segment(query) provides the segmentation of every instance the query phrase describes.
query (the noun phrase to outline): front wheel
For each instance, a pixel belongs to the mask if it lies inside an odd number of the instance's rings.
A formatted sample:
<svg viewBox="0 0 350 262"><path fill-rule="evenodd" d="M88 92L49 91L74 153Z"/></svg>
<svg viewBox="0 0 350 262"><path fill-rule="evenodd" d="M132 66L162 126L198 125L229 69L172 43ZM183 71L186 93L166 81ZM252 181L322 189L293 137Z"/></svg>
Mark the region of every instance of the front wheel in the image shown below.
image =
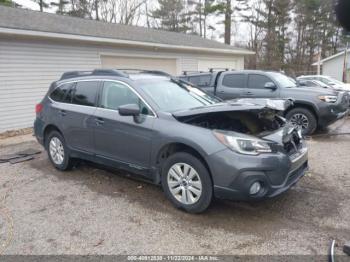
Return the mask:
<svg viewBox="0 0 350 262"><path fill-rule="evenodd" d="M294 108L286 114L286 119L290 121L293 125L298 127L302 129L303 136L304 135L310 135L314 133L317 127L317 120L315 116L310 110L303 108Z"/></svg>
<svg viewBox="0 0 350 262"><path fill-rule="evenodd" d="M205 211L211 203L213 193L213 185L208 171L204 164L199 159L188 153L181 152L170 156L165 162L162 169L162 186L165 193L168 198L176 207L184 210L190 213L199 213Z"/></svg>

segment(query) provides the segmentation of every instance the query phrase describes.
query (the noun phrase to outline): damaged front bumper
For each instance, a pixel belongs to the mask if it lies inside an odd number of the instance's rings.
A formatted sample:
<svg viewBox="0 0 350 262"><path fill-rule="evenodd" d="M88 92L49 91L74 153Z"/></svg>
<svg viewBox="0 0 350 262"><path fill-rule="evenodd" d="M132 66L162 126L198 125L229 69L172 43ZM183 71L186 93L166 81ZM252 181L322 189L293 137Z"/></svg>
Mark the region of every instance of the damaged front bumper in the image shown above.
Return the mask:
<svg viewBox="0 0 350 262"><path fill-rule="evenodd" d="M289 189L299 181L305 174L308 169L308 150L304 143L296 153L290 156L281 152L273 154L262 154L257 157L238 155L230 150L225 150L213 155L210 167L213 173L214 187L214 194L217 198L234 200L251 201L271 198L281 194ZM250 194L250 188L255 182L259 182L261 186L260 191L255 195ZM230 159L237 158L238 156L239 160L234 165Z"/></svg>

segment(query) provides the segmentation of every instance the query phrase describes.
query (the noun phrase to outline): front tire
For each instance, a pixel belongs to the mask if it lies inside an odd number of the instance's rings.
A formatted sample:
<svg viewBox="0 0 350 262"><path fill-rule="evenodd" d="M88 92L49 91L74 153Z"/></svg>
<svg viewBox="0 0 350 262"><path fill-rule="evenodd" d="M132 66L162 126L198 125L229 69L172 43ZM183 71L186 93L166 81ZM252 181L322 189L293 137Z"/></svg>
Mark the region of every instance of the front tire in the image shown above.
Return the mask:
<svg viewBox="0 0 350 262"><path fill-rule="evenodd" d="M310 135L314 133L317 127L317 120L315 116L310 110L303 108L295 108L291 110L286 114L286 119L288 120L294 125L302 128L302 131L303 135Z"/></svg>
<svg viewBox="0 0 350 262"><path fill-rule="evenodd" d="M51 131L46 138L46 149L48 153L48 156L51 162L54 166L56 168L59 170L64 171L72 169L74 162L70 155L64 139L62 135L57 131Z"/></svg>
<svg viewBox="0 0 350 262"><path fill-rule="evenodd" d="M206 210L209 206L211 202L213 194L213 185L208 171L204 164L199 159L188 153L180 152L172 155L166 160L162 168L162 187L168 199L173 203L175 207L182 209L190 213L200 213Z"/></svg>

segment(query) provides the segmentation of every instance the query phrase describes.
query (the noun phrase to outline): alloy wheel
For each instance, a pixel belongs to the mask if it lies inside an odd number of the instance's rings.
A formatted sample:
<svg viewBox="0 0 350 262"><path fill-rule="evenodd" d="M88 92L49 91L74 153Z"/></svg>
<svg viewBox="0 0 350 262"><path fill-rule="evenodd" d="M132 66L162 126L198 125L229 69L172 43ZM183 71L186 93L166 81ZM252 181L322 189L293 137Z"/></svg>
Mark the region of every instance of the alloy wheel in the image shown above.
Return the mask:
<svg viewBox="0 0 350 262"><path fill-rule="evenodd" d="M52 161L57 165L61 165L63 163L64 159L64 148L62 143L59 138L55 137L52 137L49 144L49 150Z"/></svg>
<svg viewBox="0 0 350 262"><path fill-rule="evenodd" d="M184 163L176 163L169 169L167 177L167 181L169 189L171 193L177 200L183 204L187 205L191 205L196 203L199 199L202 193L202 183L200 178L197 172L193 167L188 164Z"/></svg>
<svg viewBox="0 0 350 262"><path fill-rule="evenodd" d="M309 126L309 120L307 116L301 113L296 113L298 114L294 114L291 118L290 121L294 126L301 127L303 129L307 129Z"/></svg>

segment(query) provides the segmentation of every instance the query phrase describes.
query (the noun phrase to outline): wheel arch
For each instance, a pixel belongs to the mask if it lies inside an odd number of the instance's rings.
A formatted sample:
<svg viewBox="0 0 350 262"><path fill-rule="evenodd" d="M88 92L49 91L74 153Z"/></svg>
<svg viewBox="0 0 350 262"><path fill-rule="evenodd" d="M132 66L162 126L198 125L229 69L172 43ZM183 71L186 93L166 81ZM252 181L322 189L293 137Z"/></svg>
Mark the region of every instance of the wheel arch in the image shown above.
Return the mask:
<svg viewBox="0 0 350 262"><path fill-rule="evenodd" d="M190 154L197 158L201 161L208 171L211 179L213 183L213 181L212 174L209 166L201 150L182 142L171 142L162 146L157 152L156 157L154 160L158 175L156 179L156 183L159 184L161 180L161 171L163 164L167 158L176 153L181 152L185 152Z"/></svg>
<svg viewBox="0 0 350 262"><path fill-rule="evenodd" d="M315 117L318 124L319 118L317 111L313 105L305 102L296 101L295 103L294 101L294 105L284 112L284 116L285 116L292 110L298 108L303 108L309 110Z"/></svg>
<svg viewBox="0 0 350 262"><path fill-rule="evenodd" d="M52 124L50 124L46 126L43 133L44 137L42 138L44 139L43 142L44 146L46 146L46 140L49 133L53 131L57 131L58 132L63 136L63 135L59 128L56 126Z"/></svg>

